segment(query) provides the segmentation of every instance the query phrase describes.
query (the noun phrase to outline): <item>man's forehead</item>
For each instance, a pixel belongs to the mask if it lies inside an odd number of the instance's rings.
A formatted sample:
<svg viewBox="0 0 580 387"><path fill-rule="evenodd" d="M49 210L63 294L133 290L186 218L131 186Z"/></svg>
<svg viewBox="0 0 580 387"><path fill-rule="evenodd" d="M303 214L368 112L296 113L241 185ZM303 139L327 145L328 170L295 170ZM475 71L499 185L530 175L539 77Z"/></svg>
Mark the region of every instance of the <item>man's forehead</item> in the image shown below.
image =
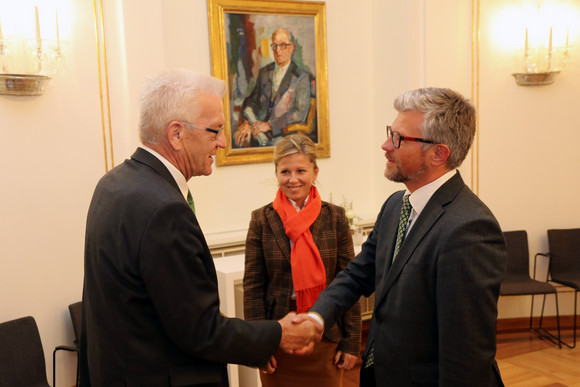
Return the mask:
<svg viewBox="0 0 580 387"><path fill-rule="evenodd" d="M279 30L275 32L272 37L272 40L276 40L281 41L279 40L284 40L287 42L285 43L290 43L290 37L289 33L283 30Z"/></svg>

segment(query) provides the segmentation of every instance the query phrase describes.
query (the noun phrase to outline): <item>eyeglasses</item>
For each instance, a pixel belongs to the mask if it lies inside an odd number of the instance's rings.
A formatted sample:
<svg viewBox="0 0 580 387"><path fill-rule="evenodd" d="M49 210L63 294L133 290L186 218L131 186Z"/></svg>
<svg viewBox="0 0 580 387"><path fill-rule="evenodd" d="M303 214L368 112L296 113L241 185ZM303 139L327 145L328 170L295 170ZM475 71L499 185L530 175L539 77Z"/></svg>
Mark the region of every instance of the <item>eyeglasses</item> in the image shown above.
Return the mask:
<svg viewBox="0 0 580 387"><path fill-rule="evenodd" d="M223 131L224 127L223 125L221 126L217 129L208 128L199 126L185 121L177 121L184 125L189 127L198 129L202 129L214 134L213 139L217 139L220 134Z"/></svg>
<svg viewBox="0 0 580 387"><path fill-rule="evenodd" d="M275 51L279 48L282 50L286 50L288 47L292 45L292 43L282 43L278 44L272 43L270 46L273 51Z"/></svg>
<svg viewBox="0 0 580 387"><path fill-rule="evenodd" d="M393 131L391 126L386 126L386 130L387 136L392 138L393 147L397 149L401 146L401 141L412 141L425 143L432 144L437 144L437 142L420 138L407 136L402 136L399 132Z"/></svg>

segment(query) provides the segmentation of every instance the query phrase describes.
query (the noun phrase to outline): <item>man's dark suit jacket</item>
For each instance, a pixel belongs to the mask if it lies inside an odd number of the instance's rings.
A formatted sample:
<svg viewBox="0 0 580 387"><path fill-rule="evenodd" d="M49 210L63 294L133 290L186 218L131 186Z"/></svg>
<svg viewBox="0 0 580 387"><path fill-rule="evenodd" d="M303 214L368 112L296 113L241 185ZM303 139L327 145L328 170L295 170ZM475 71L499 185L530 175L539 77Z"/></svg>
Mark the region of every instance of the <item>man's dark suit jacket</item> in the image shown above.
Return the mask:
<svg viewBox="0 0 580 387"><path fill-rule="evenodd" d="M252 212L250 224L246 241L244 283L244 316L246 320L279 319L295 309L290 309L293 286L290 260L291 250L290 242L285 232L283 222L271 203ZM349 223L343 208L323 201L320 214L310 228L314 241L318 248L325 268L327 285L331 283L337 274L347 266L354 256L354 248ZM338 320L338 324L330 324L325 327L324 337L334 342L339 342L339 350L358 356L360 352L361 338L361 326L360 303L356 303Z"/></svg>
<svg viewBox="0 0 580 387"><path fill-rule="evenodd" d="M131 158L105 175L97 185L88 213L85 252L85 278L83 300L83 322L81 344L81 371L83 387L148 386L228 386L226 362L255 366L264 365L276 350L281 338L281 328L277 321L248 322L220 315L216 272L211 255L197 220L178 188L177 184L163 163L146 150L139 148Z"/></svg>
<svg viewBox="0 0 580 387"><path fill-rule="evenodd" d="M373 230L361 252L321 295L311 310L319 313L325 320L331 322L362 295L368 296L375 291L375 304L367 345L367 354L370 344L374 343L375 375L381 386L407 387L412 386L486 387L503 385L495 360L497 305L500 283L504 276L507 255L502 232L493 214L465 184L458 173L436 191L411 228L394 262L392 260L402 201L403 190L394 194L383 205Z"/></svg>

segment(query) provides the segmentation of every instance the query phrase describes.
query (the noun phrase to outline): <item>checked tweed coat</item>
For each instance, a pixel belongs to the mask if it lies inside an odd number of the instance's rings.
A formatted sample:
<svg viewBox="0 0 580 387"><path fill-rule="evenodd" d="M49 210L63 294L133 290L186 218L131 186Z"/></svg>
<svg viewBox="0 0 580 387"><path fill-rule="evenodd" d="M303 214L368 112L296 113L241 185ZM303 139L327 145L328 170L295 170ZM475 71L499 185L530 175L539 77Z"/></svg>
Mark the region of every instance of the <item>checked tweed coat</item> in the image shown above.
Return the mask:
<svg viewBox="0 0 580 387"><path fill-rule="evenodd" d="M286 235L282 222L271 203L252 212L246 243L245 270L243 283L244 291L244 316L246 320L280 319L290 312L291 298L293 286L290 259L291 248L289 239ZM325 266L327 286L331 283L335 276L347 266L354 256L354 249L348 221L343 208L323 201L319 216L310 229ZM360 305L359 301L332 325L326 326L324 334L327 339L339 343L338 350L358 356L360 352L361 328Z"/></svg>

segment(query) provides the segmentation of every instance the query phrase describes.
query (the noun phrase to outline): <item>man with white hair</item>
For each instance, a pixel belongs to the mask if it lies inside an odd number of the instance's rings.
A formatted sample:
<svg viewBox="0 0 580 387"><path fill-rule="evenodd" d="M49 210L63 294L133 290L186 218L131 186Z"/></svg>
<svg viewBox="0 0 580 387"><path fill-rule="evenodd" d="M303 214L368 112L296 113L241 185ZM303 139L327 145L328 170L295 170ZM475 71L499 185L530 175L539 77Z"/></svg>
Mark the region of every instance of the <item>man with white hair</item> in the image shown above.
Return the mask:
<svg viewBox="0 0 580 387"><path fill-rule="evenodd" d="M211 174L213 158L218 148L224 148L227 143L223 134L224 117L222 99L226 89L223 81L186 70L163 71L147 79L141 94L139 132L142 144L130 158L101 178L95 190L88 213L86 230L83 305L83 324L81 334L81 385L102 387L131 386L228 386L226 362L263 367L279 346L290 353L307 353L312 350L314 338L322 333L311 323L296 325L291 323L292 313L278 321L245 321L220 314L216 272L213 260L197 219L187 182L191 177Z"/></svg>

